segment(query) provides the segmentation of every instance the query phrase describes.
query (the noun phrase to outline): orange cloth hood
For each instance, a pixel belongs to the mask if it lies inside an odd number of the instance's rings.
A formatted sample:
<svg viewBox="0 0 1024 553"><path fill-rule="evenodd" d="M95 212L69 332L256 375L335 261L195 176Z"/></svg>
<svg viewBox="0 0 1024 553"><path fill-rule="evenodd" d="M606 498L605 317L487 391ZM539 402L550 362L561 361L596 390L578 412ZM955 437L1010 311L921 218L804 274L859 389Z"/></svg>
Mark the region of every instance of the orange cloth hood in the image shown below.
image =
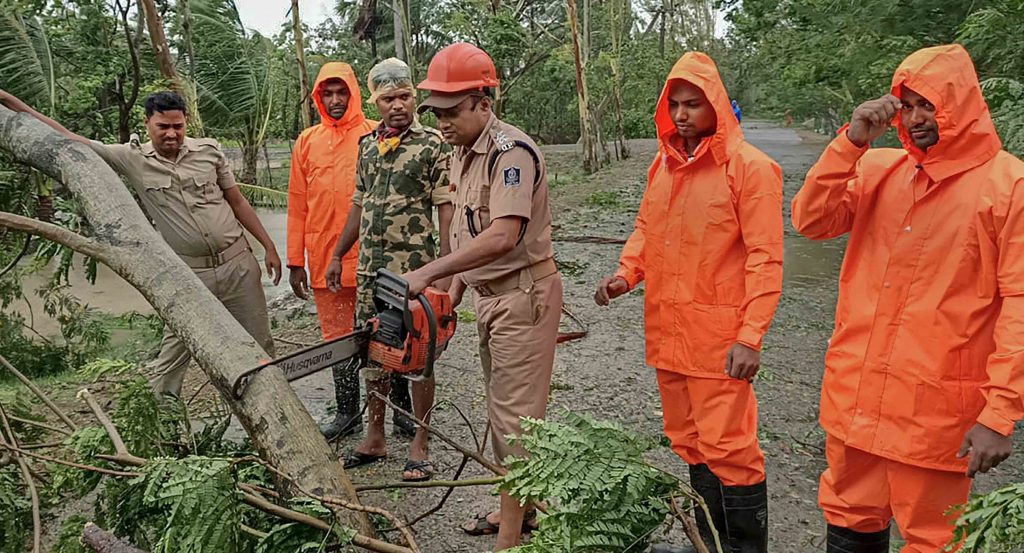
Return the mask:
<svg viewBox="0 0 1024 553"><path fill-rule="evenodd" d="M704 93L713 107L717 117L716 133L710 139L709 148L717 164L725 163L743 141L743 134L731 106L729 98L714 61L707 55L701 52L688 52L677 61L670 72L659 99L655 112L655 121L659 143L663 151L672 150L667 142L677 131L668 109L668 97L673 80L685 80L700 88Z"/></svg>
<svg viewBox="0 0 1024 553"><path fill-rule="evenodd" d="M924 152L914 146L900 117L896 118L899 137L904 147L921 165L932 180L940 181L978 166L994 157L1002 146L983 96L976 71L968 52L961 45L944 45L919 50L906 58L897 69L893 77L891 93L899 98L903 85L923 96L936 107L936 122L938 126L939 142Z"/></svg>
<svg viewBox="0 0 1024 553"><path fill-rule="evenodd" d="M354 71L349 64L341 62L328 62L322 66L315 81L312 93L313 99L320 115L322 124L342 129L352 128L362 123L365 119L363 111L360 87ZM341 119L335 119L329 115L321 97L321 89L324 83L332 79L342 79L348 87L351 95L347 110Z"/></svg>

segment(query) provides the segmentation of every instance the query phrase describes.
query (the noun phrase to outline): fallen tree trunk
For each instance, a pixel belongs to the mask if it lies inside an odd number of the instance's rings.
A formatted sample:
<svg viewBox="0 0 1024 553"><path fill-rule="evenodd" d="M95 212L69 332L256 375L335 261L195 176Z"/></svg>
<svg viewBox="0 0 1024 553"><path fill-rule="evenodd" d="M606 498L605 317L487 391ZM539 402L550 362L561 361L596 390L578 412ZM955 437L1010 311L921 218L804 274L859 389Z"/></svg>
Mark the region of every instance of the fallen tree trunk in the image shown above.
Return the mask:
<svg viewBox="0 0 1024 553"><path fill-rule="evenodd" d="M88 547L96 553L148 553L145 551L137 548L120 540L112 534L90 522L84 527L81 539L82 544Z"/></svg>
<svg viewBox="0 0 1024 553"><path fill-rule="evenodd" d="M0 107L0 147L17 161L33 167L63 183L74 194L94 232L90 239L38 221L9 215L0 218L0 225L25 230L84 252L107 265L143 294L163 320L183 341L249 435L259 455L291 477L299 485L318 494L344 497L358 503L357 495L342 466L317 429L315 423L278 368L271 366L250 377L240 398L232 397L231 388L239 374L262 363L269 357L153 229L118 176L89 147L67 139L34 118ZM364 513L342 512L342 522L368 536L374 536L373 528Z"/></svg>

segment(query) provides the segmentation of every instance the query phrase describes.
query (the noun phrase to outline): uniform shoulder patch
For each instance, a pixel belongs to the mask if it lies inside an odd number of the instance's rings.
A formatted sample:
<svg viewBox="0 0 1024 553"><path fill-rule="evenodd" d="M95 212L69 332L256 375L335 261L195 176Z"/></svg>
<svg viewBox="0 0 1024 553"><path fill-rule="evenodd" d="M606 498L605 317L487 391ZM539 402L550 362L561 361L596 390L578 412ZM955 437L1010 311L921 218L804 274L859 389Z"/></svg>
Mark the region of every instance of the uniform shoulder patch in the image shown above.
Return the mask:
<svg viewBox="0 0 1024 553"><path fill-rule="evenodd" d="M521 183L521 169L517 166L509 166L503 170L503 182L505 187L518 187Z"/></svg>

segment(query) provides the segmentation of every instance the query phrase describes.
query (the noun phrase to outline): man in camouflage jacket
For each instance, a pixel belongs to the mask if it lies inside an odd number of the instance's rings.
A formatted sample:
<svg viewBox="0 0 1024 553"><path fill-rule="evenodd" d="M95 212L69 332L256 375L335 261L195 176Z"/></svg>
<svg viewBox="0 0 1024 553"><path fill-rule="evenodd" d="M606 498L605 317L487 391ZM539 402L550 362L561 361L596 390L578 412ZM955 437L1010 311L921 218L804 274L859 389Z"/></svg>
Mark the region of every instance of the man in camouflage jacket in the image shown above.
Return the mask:
<svg viewBox="0 0 1024 553"><path fill-rule="evenodd" d="M341 258L359 240L359 253L357 275L356 329L376 315L373 299L376 272L383 268L401 274L420 268L438 256L434 233L433 212L436 207L440 228L440 255L449 253L448 231L453 215L447 169L451 147L444 142L439 131L421 125L416 118L415 92L408 65L393 57L375 65L368 74L370 101L376 105L381 115L381 124L360 143L356 191L352 201L353 205L327 273L328 287L340 286ZM379 460L386 456L384 426L385 404L368 393L369 411L368 431L364 441L345 457L345 467L350 468ZM434 472L428 453L427 431L419 427L411 446L402 479L410 481L428 480ZM434 399L434 379L413 382L413 407L417 417L425 420ZM368 390L387 396L390 384L389 376L378 367L363 368Z"/></svg>

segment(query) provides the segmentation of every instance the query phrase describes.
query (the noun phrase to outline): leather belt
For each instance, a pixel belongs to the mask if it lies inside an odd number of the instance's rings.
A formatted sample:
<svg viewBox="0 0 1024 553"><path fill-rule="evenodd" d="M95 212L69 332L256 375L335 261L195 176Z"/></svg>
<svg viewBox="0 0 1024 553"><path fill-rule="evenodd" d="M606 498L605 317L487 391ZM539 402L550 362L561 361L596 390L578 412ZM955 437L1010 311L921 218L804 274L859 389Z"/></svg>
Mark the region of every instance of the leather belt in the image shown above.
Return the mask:
<svg viewBox="0 0 1024 553"><path fill-rule="evenodd" d="M204 269L215 268L229 261L238 255L251 249L248 243L244 236L238 239L229 246L217 254L209 256L190 256L178 254L181 259L192 269Z"/></svg>
<svg viewBox="0 0 1024 553"><path fill-rule="evenodd" d="M557 273L557 266L553 258L548 258L518 271L514 271L502 277L472 287L481 297L497 296L517 288L522 284L526 284L527 290L534 283L542 279Z"/></svg>

